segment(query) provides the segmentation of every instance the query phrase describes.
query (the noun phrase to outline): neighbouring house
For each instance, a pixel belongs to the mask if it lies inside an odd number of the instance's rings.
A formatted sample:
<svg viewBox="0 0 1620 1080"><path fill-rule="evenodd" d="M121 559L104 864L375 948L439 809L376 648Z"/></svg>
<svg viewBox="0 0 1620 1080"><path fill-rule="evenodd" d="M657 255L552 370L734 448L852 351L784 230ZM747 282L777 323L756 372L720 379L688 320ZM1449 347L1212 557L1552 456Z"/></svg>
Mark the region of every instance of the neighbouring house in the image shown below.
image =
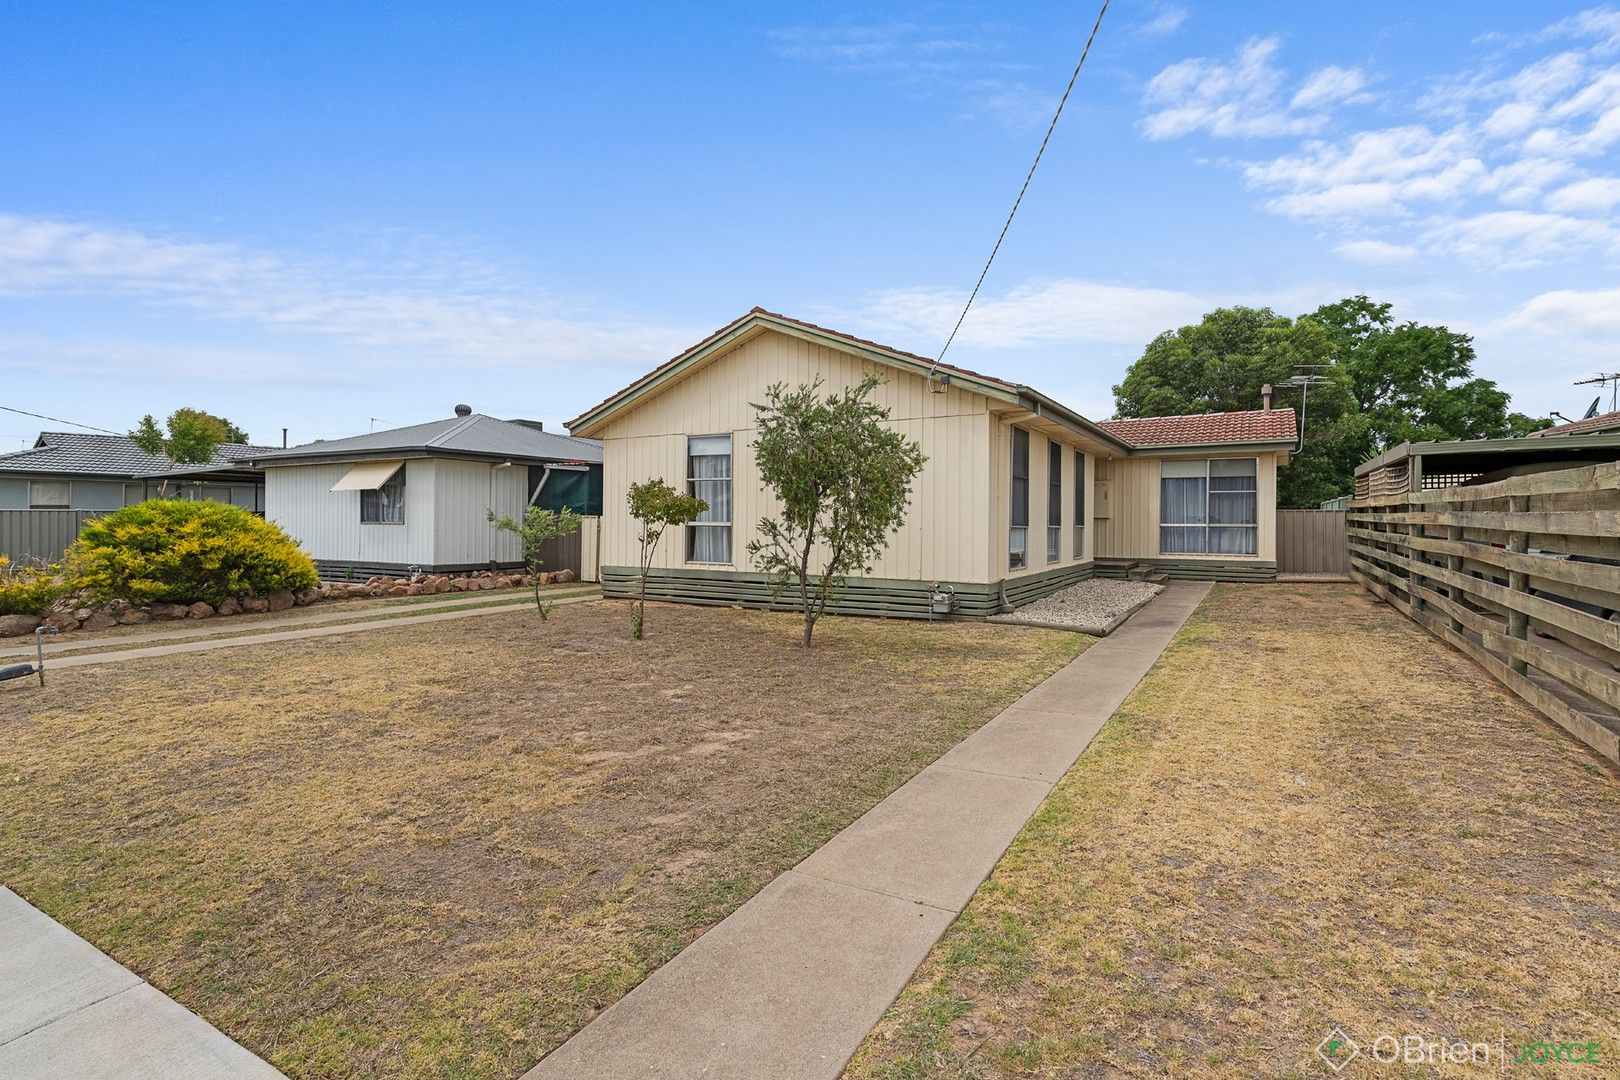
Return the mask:
<svg viewBox="0 0 1620 1080"><path fill-rule="evenodd" d="M245 460L274 448L241 444L223 444L217 448L210 464L178 465L163 456L141 451L128 436L42 431L31 448L0 455L0 509L40 509L108 511L158 496L214 499L259 512L264 510L263 477Z"/></svg>
<svg viewBox="0 0 1620 1080"><path fill-rule="evenodd" d="M750 565L746 550L758 521L773 509L753 462L754 408L773 383L801 384L820 378L828 392L856 384L870 372L885 379L874 398L891 410L891 425L920 443L929 460L915 484L910 514L868 576L852 580L837 602L845 612L928 617L937 591L951 594L954 613L979 617L1010 609L1095 574L1119 575L1142 563L1177 577L1260 580L1275 577L1275 470L1288 461L1297 435L1293 410L1265 408L1237 413L1094 422L1029 387L965 370L756 308L570 422L571 432L603 440L602 581L607 595L628 595L639 572L637 529L625 506L630 483L663 477L708 501L709 511L660 547L646 587L652 597L701 603L771 604L768 580Z"/></svg>
<svg viewBox="0 0 1620 1080"><path fill-rule="evenodd" d="M517 536L490 525L488 512L520 518L528 504L557 509L566 506L592 518L601 514L601 448L598 442L545 431L540 423L477 414L463 404L447 419L262 453L254 460L265 476L265 515L300 543L327 578L409 573L448 573L522 567L523 553ZM546 559L548 568L581 570L581 538L578 534ZM570 551L572 563L558 561Z"/></svg>
<svg viewBox="0 0 1620 1080"><path fill-rule="evenodd" d="M1574 421L1570 421L1531 433L1528 437L1558 437L1572 435L1591 435L1620 432L1620 411L1612 411Z"/></svg>

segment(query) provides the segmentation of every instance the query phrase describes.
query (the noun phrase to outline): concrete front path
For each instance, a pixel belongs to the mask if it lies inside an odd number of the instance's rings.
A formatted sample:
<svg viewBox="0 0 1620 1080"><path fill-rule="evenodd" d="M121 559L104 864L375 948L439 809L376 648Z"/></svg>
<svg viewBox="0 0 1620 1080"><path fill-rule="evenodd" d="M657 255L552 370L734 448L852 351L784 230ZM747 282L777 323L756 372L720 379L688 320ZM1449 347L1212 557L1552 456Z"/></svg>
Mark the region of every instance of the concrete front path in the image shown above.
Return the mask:
<svg viewBox="0 0 1620 1080"><path fill-rule="evenodd" d="M1155 601L920 773L792 870L784 873L531 1070L525 1080L575 1080L579 1078L834 1078L1048 793L1147 671L1210 589L1209 584L1173 583Z"/></svg>
<svg viewBox="0 0 1620 1080"><path fill-rule="evenodd" d="M4 887L0 887L0 1076L46 1080L277 1080L282 1074Z"/></svg>
<svg viewBox="0 0 1620 1080"><path fill-rule="evenodd" d="M265 629L262 633L247 629L235 636L203 636L198 639L146 646L132 640L129 647L110 648L104 651L79 653L46 660L47 689L51 674L65 669L276 642L299 640L390 629L398 627L440 622L522 610L526 605L521 599L491 604L465 603L445 608L435 608L421 614L396 613L399 609L358 614L356 621L281 630ZM554 602L555 607L600 600L600 593L594 591L557 598Z"/></svg>

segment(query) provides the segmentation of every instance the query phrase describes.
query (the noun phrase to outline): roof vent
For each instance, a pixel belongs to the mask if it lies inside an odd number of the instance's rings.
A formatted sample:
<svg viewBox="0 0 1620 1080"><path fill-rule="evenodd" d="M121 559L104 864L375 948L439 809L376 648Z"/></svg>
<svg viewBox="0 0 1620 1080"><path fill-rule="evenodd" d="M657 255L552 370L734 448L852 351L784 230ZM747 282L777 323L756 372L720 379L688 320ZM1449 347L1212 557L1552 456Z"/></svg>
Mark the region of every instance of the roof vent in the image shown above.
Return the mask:
<svg viewBox="0 0 1620 1080"><path fill-rule="evenodd" d="M454 412L457 417L469 417L473 412L471 406L464 404L457 404L454 408Z"/></svg>

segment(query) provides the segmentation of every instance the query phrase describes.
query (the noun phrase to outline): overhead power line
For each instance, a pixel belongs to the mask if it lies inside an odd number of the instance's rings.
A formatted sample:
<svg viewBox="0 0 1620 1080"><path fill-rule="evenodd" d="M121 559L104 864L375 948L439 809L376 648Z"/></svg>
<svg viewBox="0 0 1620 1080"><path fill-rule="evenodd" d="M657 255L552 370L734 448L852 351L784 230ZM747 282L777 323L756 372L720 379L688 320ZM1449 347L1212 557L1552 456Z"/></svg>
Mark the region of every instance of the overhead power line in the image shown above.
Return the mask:
<svg viewBox="0 0 1620 1080"><path fill-rule="evenodd" d="M6 406L0 405L0 410L46 420L57 423L113 435L123 435L127 433L75 422L59 418Z"/></svg>
<svg viewBox="0 0 1620 1080"><path fill-rule="evenodd" d="M1075 67L1021 187L974 287L957 321L929 372L931 378L956 337L985 280L991 266L1006 236L1042 158L1058 121L1080 74L1109 5L1110 0L1104 0Z"/></svg>

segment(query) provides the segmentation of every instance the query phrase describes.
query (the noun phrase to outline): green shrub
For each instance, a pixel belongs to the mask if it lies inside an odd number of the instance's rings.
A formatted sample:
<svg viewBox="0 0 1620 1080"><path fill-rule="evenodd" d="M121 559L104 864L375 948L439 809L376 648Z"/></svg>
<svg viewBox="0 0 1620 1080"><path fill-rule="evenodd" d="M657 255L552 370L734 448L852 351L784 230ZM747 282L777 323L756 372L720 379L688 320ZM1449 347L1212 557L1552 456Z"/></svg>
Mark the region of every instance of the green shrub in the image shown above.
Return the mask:
<svg viewBox="0 0 1620 1080"><path fill-rule="evenodd" d="M58 567L41 563L27 563L15 565L4 555L0 555L0 615L20 614L43 615L53 602L70 591L68 583L64 580Z"/></svg>
<svg viewBox="0 0 1620 1080"><path fill-rule="evenodd" d="M227 597L316 586L316 569L310 558L278 527L241 508L215 501L154 499L127 507L86 524L67 556L74 585L98 601L121 599L133 604L207 602L215 605Z"/></svg>

